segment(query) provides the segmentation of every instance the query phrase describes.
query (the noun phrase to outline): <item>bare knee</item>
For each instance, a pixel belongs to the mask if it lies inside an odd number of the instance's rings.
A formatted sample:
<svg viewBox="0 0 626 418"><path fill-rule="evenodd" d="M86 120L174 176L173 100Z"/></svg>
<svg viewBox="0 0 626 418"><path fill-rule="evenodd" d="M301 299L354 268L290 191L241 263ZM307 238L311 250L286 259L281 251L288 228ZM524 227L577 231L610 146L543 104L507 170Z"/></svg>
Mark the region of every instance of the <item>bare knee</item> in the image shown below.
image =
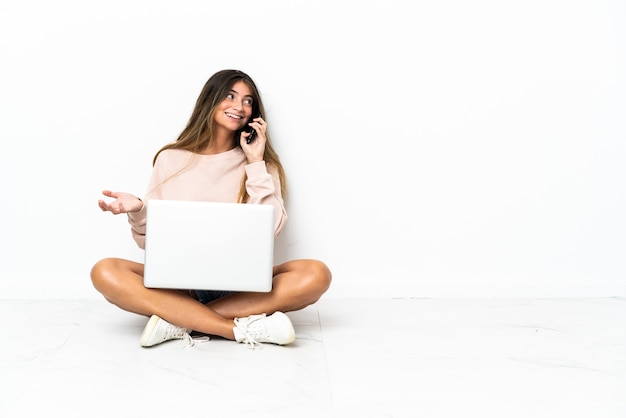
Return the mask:
<svg viewBox="0 0 626 418"><path fill-rule="evenodd" d="M307 260L309 273L311 283L316 289L320 296L328 290L330 286L332 279L332 274L330 270L327 265L322 262L318 260Z"/></svg>
<svg viewBox="0 0 626 418"><path fill-rule="evenodd" d="M303 299L302 301L306 304L311 304L317 302L322 295L329 289L332 279L332 274L329 268L322 262L318 260L311 260L298 260L299 265L297 269L298 275L298 286Z"/></svg>
<svg viewBox="0 0 626 418"><path fill-rule="evenodd" d="M124 269L123 264L123 260L115 258L106 258L98 261L91 269L90 276L94 287L108 299L118 291L122 283L121 279Z"/></svg>
<svg viewBox="0 0 626 418"><path fill-rule="evenodd" d="M99 260L92 268L90 272L92 283L97 290L102 293L110 284L109 282L110 280L113 263L113 259L109 258L104 258L106 259Z"/></svg>

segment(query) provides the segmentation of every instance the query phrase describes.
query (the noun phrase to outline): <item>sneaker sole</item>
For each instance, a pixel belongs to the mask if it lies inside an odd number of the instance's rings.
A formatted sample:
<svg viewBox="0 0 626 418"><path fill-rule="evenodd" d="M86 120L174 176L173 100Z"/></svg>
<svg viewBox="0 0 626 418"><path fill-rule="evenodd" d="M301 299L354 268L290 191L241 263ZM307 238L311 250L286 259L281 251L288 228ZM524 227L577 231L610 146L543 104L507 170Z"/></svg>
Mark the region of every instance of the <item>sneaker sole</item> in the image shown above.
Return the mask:
<svg viewBox="0 0 626 418"><path fill-rule="evenodd" d="M273 343L280 345L285 345L293 343L295 340L295 331L292 323L289 317L285 314L283 312L277 311L270 317L274 318L279 317L284 321L288 322L290 325L289 329L287 333L281 336L280 340Z"/></svg>
<svg viewBox="0 0 626 418"><path fill-rule="evenodd" d="M152 315L145 327L142 333L140 341L141 346L145 347L149 347L155 345L150 343L150 339L157 324L160 319L157 315Z"/></svg>

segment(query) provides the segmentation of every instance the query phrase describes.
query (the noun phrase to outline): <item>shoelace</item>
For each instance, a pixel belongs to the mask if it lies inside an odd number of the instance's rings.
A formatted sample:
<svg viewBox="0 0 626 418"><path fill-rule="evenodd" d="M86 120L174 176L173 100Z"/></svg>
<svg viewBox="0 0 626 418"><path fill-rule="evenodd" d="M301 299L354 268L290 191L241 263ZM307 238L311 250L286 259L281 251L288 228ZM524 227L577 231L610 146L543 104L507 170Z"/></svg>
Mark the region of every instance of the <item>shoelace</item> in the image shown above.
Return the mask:
<svg viewBox="0 0 626 418"><path fill-rule="evenodd" d="M194 346L195 344L193 339L190 335L189 333L185 332L183 336L183 339L185 343L184 348L190 348Z"/></svg>
<svg viewBox="0 0 626 418"><path fill-rule="evenodd" d="M185 333L183 336L183 340L185 341L185 344L183 348L192 348L195 344L197 342L202 343L210 341L210 336L200 336L192 337L189 333Z"/></svg>
<svg viewBox="0 0 626 418"><path fill-rule="evenodd" d="M250 325L260 319L264 318L266 314L262 314L249 317L244 320L235 317L235 323L237 327L245 337L245 344L247 344L250 349L261 348L262 344L255 339L251 334L249 329Z"/></svg>

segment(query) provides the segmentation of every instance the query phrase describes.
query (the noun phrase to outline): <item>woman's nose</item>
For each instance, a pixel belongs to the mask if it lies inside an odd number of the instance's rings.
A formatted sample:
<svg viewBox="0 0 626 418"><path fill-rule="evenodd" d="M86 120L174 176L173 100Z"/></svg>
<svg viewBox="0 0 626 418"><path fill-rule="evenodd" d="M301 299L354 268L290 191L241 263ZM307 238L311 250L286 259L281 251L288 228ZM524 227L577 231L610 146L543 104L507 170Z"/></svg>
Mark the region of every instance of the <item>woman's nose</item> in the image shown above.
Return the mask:
<svg viewBox="0 0 626 418"><path fill-rule="evenodd" d="M233 102L233 106L235 110L239 110L243 109L243 100L239 101L238 100L234 100Z"/></svg>

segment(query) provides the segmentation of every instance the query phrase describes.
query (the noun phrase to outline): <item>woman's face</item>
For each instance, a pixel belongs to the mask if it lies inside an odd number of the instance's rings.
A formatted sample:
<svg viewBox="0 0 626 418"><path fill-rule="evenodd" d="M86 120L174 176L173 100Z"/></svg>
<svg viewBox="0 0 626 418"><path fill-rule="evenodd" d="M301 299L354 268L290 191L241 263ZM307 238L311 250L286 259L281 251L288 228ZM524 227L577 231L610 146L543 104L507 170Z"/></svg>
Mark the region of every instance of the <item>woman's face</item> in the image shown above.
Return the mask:
<svg viewBox="0 0 626 418"><path fill-rule="evenodd" d="M215 121L217 125L232 131L237 131L245 127L252 114L252 109L253 99L250 88L242 81L237 81L232 87L226 98L220 104L215 114Z"/></svg>

